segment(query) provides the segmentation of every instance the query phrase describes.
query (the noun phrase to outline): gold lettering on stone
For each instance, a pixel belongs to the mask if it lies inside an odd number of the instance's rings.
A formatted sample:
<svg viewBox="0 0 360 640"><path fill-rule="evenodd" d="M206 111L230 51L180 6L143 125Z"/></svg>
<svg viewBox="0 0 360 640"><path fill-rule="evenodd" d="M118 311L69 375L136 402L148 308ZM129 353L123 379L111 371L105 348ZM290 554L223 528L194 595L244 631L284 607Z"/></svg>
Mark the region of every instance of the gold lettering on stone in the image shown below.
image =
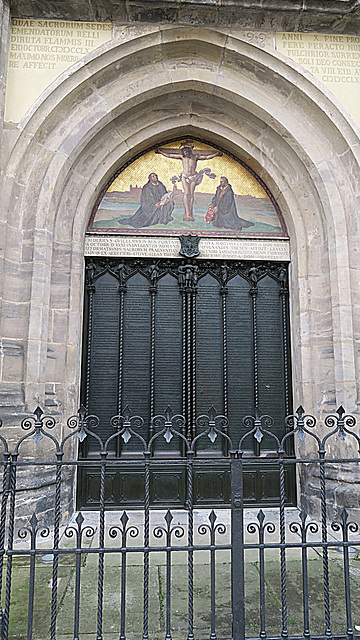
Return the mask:
<svg viewBox="0 0 360 640"><path fill-rule="evenodd" d="M85 240L85 256L142 257L179 257L180 243L179 238L153 237L155 238L135 237L88 235ZM221 239L200 238L200 258L258 260L288 261L290 257L289 240Z"/></svg>
<svg viewBox="0 0 360 640"><path fill-rule="evenodd" d="M40 20L12 19L8 61L8 71L6 93L5 118L8 121L19 122L28 109L46 87L63 71L102 44L111 39L113 26L109 23L75 22L56 20Z"/></svg>
<svg viewBox="0 0 360 640"><path fill-rule="evenodd" d="M359 109L360 99L360 36L323 34L294 33L278 32L276 36L276 46L279 51L290 58L309 71L335 95L356 121L360 125L360 113Z"/></svg>

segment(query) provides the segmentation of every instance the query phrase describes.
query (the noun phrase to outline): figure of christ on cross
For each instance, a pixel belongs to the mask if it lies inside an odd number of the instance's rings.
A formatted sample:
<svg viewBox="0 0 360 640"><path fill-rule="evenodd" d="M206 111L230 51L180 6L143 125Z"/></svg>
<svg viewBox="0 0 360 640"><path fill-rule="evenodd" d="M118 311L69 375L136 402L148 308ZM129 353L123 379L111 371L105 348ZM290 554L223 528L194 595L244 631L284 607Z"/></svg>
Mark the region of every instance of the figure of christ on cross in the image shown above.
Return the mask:
<svg viewBox="0 0 360 640"><path fill-rule="evenodd" d="M201 183L205 172L212 178L216 178L215 174L212 174L209 169L198 172L196 170L198 160L208 160L217 157L222 156L222 152L209 150L198 149L194 149L194 143L190 140L186 140L185 144L180 149L168 148L159 148L154 151L170 159L178 159L182 160L183 170L179 177L181 180L183 188L183 196L185 212L183 221L194 221L193 209L195 188Z"/></svg>

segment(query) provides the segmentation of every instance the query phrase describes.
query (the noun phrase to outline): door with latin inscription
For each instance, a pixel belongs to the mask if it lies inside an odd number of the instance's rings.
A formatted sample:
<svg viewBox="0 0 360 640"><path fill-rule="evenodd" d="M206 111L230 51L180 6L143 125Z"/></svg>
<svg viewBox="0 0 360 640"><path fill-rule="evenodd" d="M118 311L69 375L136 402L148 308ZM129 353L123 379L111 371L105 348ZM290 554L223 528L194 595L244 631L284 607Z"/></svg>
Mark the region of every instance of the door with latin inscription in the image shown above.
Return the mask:
<svg viewBox="0 0 360 640"><path fill-rule="evenodd" d="M226 432L236 446L248 427L244 426L243 418L260 411L274 419L272 430L280 439L285 433L285 418L292 410L288 299L288 264L282 263L193 259L97 258L86 259L83 368L82 373L82 398L88 412L99 417L96 434L104 441L114 433L111 418L129 408L131 413L143 417L143 422L136 432L147 442L152 434L152 418L170 406L172 412L184 416L183 435L190 442L197 434L196 418L212 407L227 418ZM110 441L105 486L105 500L108 508L141 506L143 500L143 480L136 464L136 457L140 455L139 438L124 439L117 437ZM151 505L161 507L169 505L183 507L186 493L186 464L183 439L173 436L169 443L158 437L150 455L159 462L150 473ZM274 453L274 441L265 434L261 446L254 436L243 455L259 456L259 462L246 467L244 490L246 503L250 505L277 505L279 493L278 465L270 463ZM226 439L218 438L217 443L199 445L196 456L208 456L206 465L194 466L194 503L198 506L228 506L230 501L229 467L215 464L217 456L223 456ZM88 462L78 473L78 507L96 509L100 478L99 441L91 435L82 442L80 456ZM295 485L292 468L289 464L285 480L288 505L295 502ZM121 458L127 461L126 470L110 463ZM267 464L259 464L265 456Z"/></svg>

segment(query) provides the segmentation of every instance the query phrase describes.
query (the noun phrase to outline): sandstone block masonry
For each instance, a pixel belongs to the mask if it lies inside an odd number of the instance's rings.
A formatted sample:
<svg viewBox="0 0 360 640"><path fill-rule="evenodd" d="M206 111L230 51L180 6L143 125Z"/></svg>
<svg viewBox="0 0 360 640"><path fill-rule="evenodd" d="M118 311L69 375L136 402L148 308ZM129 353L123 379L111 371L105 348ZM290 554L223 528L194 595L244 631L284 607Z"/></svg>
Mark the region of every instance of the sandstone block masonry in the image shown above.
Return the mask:
<svg viewBox="0 0 360 640"><path fill-rule="evenodd" d="M45 2L40 4L18 1L2 3L1 73L4 87L9 61L20 64L11 68L16 73L25 62L48 62L15 57L20 53L81 56L77 61L47 61L71 65L42 90L19 120L6 121L2 131L0 238L1 349L0 366L0 400L6 425L18 425L20 418L39 404L57 414L61 430L62 419L75 411L78 405L81 357L85 229L92 208L103 186L116 169L152 144L178 136L195 136L215 143L243 159L268 185L282 210L290 236L291 280L291 325L294 401L322 414L343 403L351 413L358 413L360 369L360 238L359 219L360 186L359 129L343 104L288 48L282 52L275 48L276 32L357 37L358 11L354 3L333 1L316 5L285 3L279 12L270 1L265 11L257 2L198 5L194 2L166 3L90 3ZM78 21L102 24L107 39L111 20L111 38L95 48L78 24L69 35L39 33L40 43L13 40L12 45L88 48L89 52L11 50L10 18L23 21ZM29 96L28 86L20 84L14 108L22 108ZM81 44L54 43L55 38L81 39ZM48 73L54 69L23 68L24 73ZM21 22L22 29L54 29L50 26L27 26ZM347 69L332 62L329 68ZM351 77L337 72L328 76ZM15 38L31 36L17 32Z"/></svg>

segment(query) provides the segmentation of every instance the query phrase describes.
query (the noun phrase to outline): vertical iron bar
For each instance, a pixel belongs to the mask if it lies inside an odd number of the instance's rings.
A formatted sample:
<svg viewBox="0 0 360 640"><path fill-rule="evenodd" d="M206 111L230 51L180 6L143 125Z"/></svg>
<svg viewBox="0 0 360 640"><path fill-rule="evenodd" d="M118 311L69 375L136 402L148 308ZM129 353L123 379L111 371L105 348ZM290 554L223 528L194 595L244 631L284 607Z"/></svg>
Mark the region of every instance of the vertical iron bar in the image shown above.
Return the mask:
<svg viewBox="0 0 360 640"><path fill-rule="evenodd" d="M237 458L235 452L230 452L231 458L231 543L232 600L232 640L245 640L245 600L244 577L244 551L243 488L243 466L241 454Z"/></svg>
<svg viewBox="0 0 360 640"><path fill-rule="evenodd" d="M228 372L227 349L227 310L226 297L228 292L228 288L224 285L221 289L222 301L222 337L223 359L223 413L227 419L228 417ZM223 444L223 454L226 455L228 454L228 442L226 438L222 438Z"/></svg>
<svg viewBox="0 0 360 640"><path fill-rule="evenodd" d="M216 630L215 607L215 598L216 594L215 590L216 586L215 581L215 524L214 522L210 528L210 572L211 594L211 629L210 640L216 640Z"/></svg>
<svg viewBox="0 0 360 640"><path fill-rule="evenodd" d="M188 450L188 468L187 466L188 473L188 548L189 546L188 555L188 633L188 640L194 640L194 616L193 593L193 567L194 553L191 547L193 546L193 457L194 453L193 450Z"/></svg>
<svg viewBox="0 0 360 640"><path fill-rule="evenodd" d="M252 308L253 342L253 383L254 403L254 407L255 413L259 408L259 391L258 368L258 344L257 321L257 296L258 290L257 285L254 281L251 288L250 292L252 299ZM260 456L260 445L257 440L253 439L254 452L256 456Z"/></svg>
<svg viewBox="0 0 360 640"><path fill-rule="evenodd" d="M36 541L36 529L34 525L31 531L31 539L30 560L29 583L28 611L27 639L28 640L32 640L33 617L34 607L34 597L35 575L35 563L36 555L35 557Z"/></svg>
<svg viewBox="0 0 360 640"><path fill-rule="evenodd" d="M155 285L150 287L151 297L150 322L150 364L150 425L155 411L155 301L156 289Z"/></svg>
<svg viewBox="0 0 360 640"><path fill-rule="evenodd" d="M166 633L165 640L171 640L171 576L171 530L170 525L167 528L167 539L166 544L167 548L166 551Z"/></svg>
<svg viewBox="0 0 360 640"><path fill-rule="evenodd" d="M260 525L259 532L259 552L260 586L260 624L261 628L260 633L260 638L266 638L265 613L265 574L264 551L264 529L262 525Z"/></svg>
<svg viewBox="0 0 360 640"><path fill-rule="evenodd" d="M119 416L122 410L122 396L123 374L123 349L124 327L124 305L125 287L122 285L119 286L120 298L120 307L119 330L119 350L118 373L118 406L117 408Z"/></svg>
<svg viewBox="0 0 360 640"><path fill-rule="evenodd" d="M106 463L107 451L101 451L100 454L101 458L100 469L100 492L99 501L100 505L99 518L99 546L98 571L98 596L97 619L97 640L102 640L102 627L103 605L104 573L104 548L105 526L105 489L106 467Z"/></svg>
<svg viewBox="0 0 360 640"><path fill-rule="evenodd" d="M15 509L16 472L16 465L18 454L12 454L10 462L9 472L10 474L10 492L9 513L8 536L8 541L6 581L5 594L5 603L3 623L3 633L2 640L8 640L9 622L11 598L12 565L12 556L9 552L13 550L14 527Z"/></svg>
<svg viewBox="0 0 360 640"><path fill-rule="evenodd" d="M150 451L145 451L145 465L144 508L144 546L146 550L149 546L150 532L150 524L149 520L150 508ZM144 551L144 591L143 598L144 596L143 625L143 640L148 640L148 626L149 604L149 551Z"/></svg>
<svg viewBox="0 0 360 640"><path fill-rule="evenodd" d="M319 460L320 468L320 487L321 509L322 537L322 542L327 544L327 522L326 503L325 480L325 450L321 447L319 450L320 462ZM323 546L323 565L324 587L324 600L325 622L325 636L331 636L330 608L329 593L329 575L328 552L327 546Z"/></svg>
<svg viewBox="0 0 360 640"><path fill-rule="evenodd" d="M123 343L124 339L124 311L125 285L121 284L119 285L120 301L120 307L119 330L119 344L118 377L118 404L117 409L119 416L122 411L123 378L123 359L124 347ZM116 456L119 457L120 453L121 441L119 436L116 440Z"/></svg>
<svg viewBox="0 0 360 640"><path fill-rule="evenodd" d="M350 580L349 569L349 560L348 537L348 528L347 523L345 518L342 529L343 529L343 542L344 544L343 549L344 571L345 602L346 604L347 631L348 638L353 639L352 617L351 602Z"/></svg>
<svg viewBox="0 0 360 640"><path fill-rule="evenodd" d="M59 546L59 535L61 512L61 502L60 504L61 490L62 462L63 452L58 450L57 454L56 467L55 498L54 519L54 541L53 545L54 553L53 559L52 580L51 618L51 626L50 633L51 640L55 640L56 636L56 624L57 606L58 572L59 556L58 552Z"/></svg>
<svg viewBox="0 0 360 640"><path fill-rule="evenodd" d="M126 611L126 548L126 539L127 533L125 523L122 532L122 540L121 563L121 596L120 611L121 615L120 630L120 640L126 640L125 631L125 627L126 617L125 619Z"/></svg>
<svg viewBox="0 0 360 640"><path fill-rule="evenodd" d="M281 590L282 612L282 630L281 635L284 639L288 637L287 618L287 594L286 571L286 550L284 546L282 546L280 550L281 572ZM284 452L280 448L278 453L279 457L280 492L280 543L285 546L285 477L284 460L283 461Z"/></svg>
<svg viewBox="0 0 360 640"><path fill-rule="evenodd" d="M88 311L88 330L87 351L86 374L85 402L85 406L88 413L89 410L89 401L90 385L91 363L91 356L92 334L93 310L93 303L94 285L88 285L89 304Z"/></svg>
<svg viewBox="0 0 360 640"><path fill-rule="evenodd" d="M192 438L196 437L196 299L197 289L194 284L194 288L191 295L190 293L192 304L192 342L191 346L192 366Z"/></svg>
<svg viewBox="0 0 360 640"><path fill-rule="evenodd" d="M257 287L253 286L250 291L252 298L252 305L253 327L253 364L254 368L253 377L254 401L254 407L257 408L259 407L259 392L258 369L258 345L257 322L257 294L258 292Z"/></svg>
<svg viewBox="0 0 360 640"><path fill-rule="evenodd" d="M79 623L80 601L80 588L81 566L81 555L82 535L81 526L79 525L77 529L76 538L76 545L75 554L76 558L75 571L75 596L74 619L74 640L79 640Z"/></svg>
<svg viewBox="0 0 360 640"><path fill-rule="evenodd" d="M186 362L187 356L187 347L186 318L186 307L187 297L184 288L181 289L182 303L182 415L187 418L187 389L186 380L187 366ZM185 427L186 431L184 436L188 437L188 431L187 433L188 423Z"/></svg>
<svg viewBox="0 0 360 640"><path fill-rule="evenodd" d="M0 527L0 635L3 636L3 609L1 605L2 597L3 575L3 568L5 549L5 532L6 512L9 490L9 470L10 472L9 463L10 453L6 451L4 454L4 464L2 488L1 506Z"/></svg>
<svg viewBox="0 0 360 640"><path fill-rule="evenodd" d="M187 436L189 441L193 440L192 421L192 414L191 391L192 393L191 376L192 371L191 362L191 345L192 347L191 338L191 331L192 327L191 316L191 292L188 291L186 296L187 298L187 310L186 333L187 339L186 345L187 349L186 366L186 385L187 407L187 412L186 416L187 420Z"/></svg>
<svg viewBox="0 0 360 640"><path fill-rule="evenodd" d="M304 627L304 638L310 638L309 619L309 610L308 587L308 569L307 562L308 564L306 543L307 539L307 534L306 523L304 519L302 530L302 570L303 592L303 605Z"/></svg>
<svg viewBox="0 0 360 640"><path fill-rule="evenodd" d="M282 282L282 286L280 291L282 314L282 326L283 348L284 370L284 384L285 406L285 415L289 415L290 411L290 396L289 373L289 359L288 352L287 317L287 306L286 299L287 301L288 289Z"/></svg>

